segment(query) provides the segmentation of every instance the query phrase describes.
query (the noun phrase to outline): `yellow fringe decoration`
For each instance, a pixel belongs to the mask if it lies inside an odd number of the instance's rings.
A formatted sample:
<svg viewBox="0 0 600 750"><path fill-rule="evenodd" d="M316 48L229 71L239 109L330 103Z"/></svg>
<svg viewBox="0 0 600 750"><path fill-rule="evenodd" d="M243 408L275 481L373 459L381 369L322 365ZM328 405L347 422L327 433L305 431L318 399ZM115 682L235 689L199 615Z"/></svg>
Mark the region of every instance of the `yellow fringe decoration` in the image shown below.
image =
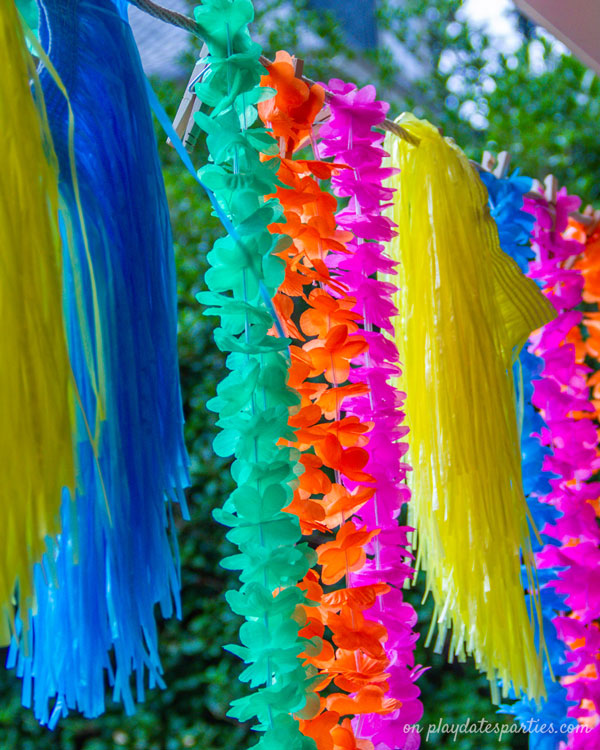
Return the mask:
<svg viewBox="0 0 600 750"><path fill-rule="evenodd" d="M545 694L540 658L544 645L536 574L528 524L532 524L522 489L520 449L514 388L511 367L530 333L555 317L554 310L533 282L521 274L516 264L500 248L497 229L489 214L487 190L462 151L428 122L404 114L396 121L420 142L418 147L389 134L386 143L392 166L402 170L389 181L397 190L390 216L398 225L398 236L390 243L391 257L399 263L395 300L399 313L394 322L403 372L396 385L407 394L405 407L410 434L411 493L409 524L415 527L418 546L417 567L426 571L427 592L433 592L435 607L428 640L438 624L436 651L441 651L450 630L449 659L471 655L490 680L493 702L499 702L497 679L502 680L504 697L512 686L536 700ZM521 578L521 554L525 563L534 605L528 613ZM539 637L539 653L533 641L536 629Z"/></svg>
<svg viewBox="0 0 600 750"><path fill-rule="evenodd" d="M74 488L73 421L71 374L62 315L61 245L58 224L58 172L42 105L36 108L29 83L37 81L35 67L25 45L21 23L13 0L7 1L0 15L0 121L2 128L0 143L0 322L0 505L2 509L3 535L0 557L0 607L8 617L0 617L0 645L8 642L16 584L23 620L27 609L33 604L32 568L46 550L45 537L59 532L59 511L63 486Z"/></svg>

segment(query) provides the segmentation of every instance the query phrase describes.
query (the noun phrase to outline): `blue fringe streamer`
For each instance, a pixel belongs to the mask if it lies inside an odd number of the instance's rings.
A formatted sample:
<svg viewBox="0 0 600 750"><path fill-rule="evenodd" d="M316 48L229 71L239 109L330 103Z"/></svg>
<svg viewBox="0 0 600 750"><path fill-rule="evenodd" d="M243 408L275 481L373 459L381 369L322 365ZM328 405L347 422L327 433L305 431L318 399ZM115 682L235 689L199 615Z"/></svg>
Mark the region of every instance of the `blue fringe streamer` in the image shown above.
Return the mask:
<svg viewBox="0 0 600 750"><path fill-rule="evenodd" d="M568 732L562 733L560 728L574 723L567 716L567 710L573 704L567 700L567 690L551 677L557 678L568 674L565 644L558 639L553 619L558 612L565 609L564 599L546 585L558 575L557 569L538 570L544 631L549 660L544 663L544 674L547 696L540 707L523 696L514 704L501 706L501 711L515 716L522 726L529 728L529 750L558 750L560 742L568 740ZM551 492L549 481L554 475L543 471L544 458L551 452L549 447L543 446L532 434L540 434L546 424L531 402L533 394L533 381L540 379L544 364L542 360L524 348L514 369L514 377L523 407L521 433L521 445L523 486L530 512L537 528L541 529L548 523L554 523L561 515L560 511L536 499ZM483 172L480 177L488 189L490 211L497 224L502 249L516 261L523 273L527 273L530 260L534 258L530 237L535 221L534 216L523 210L523 195L532 188L532 179L520 176L517 169L510 177L499 179L489 173ZM545 544L558 544L554 539L541 534L542 546L534 537L531 542L535 553ZM538 731L542 724L548 725L545 732Z"/></svg>
<svg viewBox="0 0 600 750"><path fill-rule="evenodd" d="M178 502L187 518L183 488L189 485L176 347L177 318L175 272L168 210L142 68L122 0L44 0L40 4L40 39L66 88L73 113L76 181L72 181L68 105L47 69L40 74L61 171L62 229L65 251L64 305L71 362L79 397L77 412L77 497L63 493L61 536L35 572L37 604L30 638L13 638L7 662L23 680L23 704L33 707L38 721L51 727L71 708L91 718L105 711L105 677L113 688L113 698L132 714L135 701L143 701L146 684L164 686L158 650L154 605L158 603L163 617L180 616L179 562L170 501ZM135 675L135 695L130 684Z"/></svg>

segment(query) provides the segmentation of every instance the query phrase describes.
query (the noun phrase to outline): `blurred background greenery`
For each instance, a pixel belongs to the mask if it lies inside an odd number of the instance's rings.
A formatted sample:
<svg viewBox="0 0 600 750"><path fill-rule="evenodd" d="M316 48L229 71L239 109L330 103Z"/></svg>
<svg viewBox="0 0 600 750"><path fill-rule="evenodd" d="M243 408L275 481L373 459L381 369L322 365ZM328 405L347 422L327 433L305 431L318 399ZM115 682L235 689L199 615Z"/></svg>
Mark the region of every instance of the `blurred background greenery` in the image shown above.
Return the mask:
<svg viewBox="0 0 600 750"><path fill-rule="evenodd" d="M509 51L501 49L490 28L477 27L458 0L383 0L372 4L379 44L360 46L349 37L335 15L306 0L257 0L255 32L270 57L280 48L306 58L306 74L318 81L335 76L377 86L379 97L391 102L391 117L407 109L436 123L478 161L483 149L509 150L523 173L540 178L551 172L588 203L600 196L600 151L597 134L600 104L598 79L545 33L514 12ZM192 522L178 524L181 549L184 620L161 623L161 644L167 691L152 690L134 716L126 717L119 706L110 706L103 717L86 721L72 714L52 733L36 724L31 712L20 705L20 682L12 672L0 671L0 748L20 750L104 750L123 747L133 750L240 749L254 743L248 728L226 718L229 701L242 693L237 660L221 648L236 639L238 620L226 607L223 592L237 583L217 562L232 551L221 527L212 520L211 509L222 504L232 486L227 463L213 454L214 416L204 408L224 373L224 360L212 342L213 319L204 318L193 295L202 289L206 254L221 231L204 195L157 130L173 224L178 269L181 373L185 405L187 442L192 460L193 485L189 494ZM443 657L423 648L424 633L417 646L417 662L431 666L420 681L425 710L423 725L436 724L441 716L445 722L512 721L495 713L486 681L470 663L448 665ZM457 750L483 750L494 747L526 749L527 736L513 733L500 743L495 735L432 736L422 747L454 746ZM174 115L186 81L154 78L153 84L170 115ZM407 596L419 610L424 631L431 603L421 606L421 583ZM190 71L198 47L186 51L182 71ZM200 143L192 156L198 167L205 161L205 153Z"/></svg>

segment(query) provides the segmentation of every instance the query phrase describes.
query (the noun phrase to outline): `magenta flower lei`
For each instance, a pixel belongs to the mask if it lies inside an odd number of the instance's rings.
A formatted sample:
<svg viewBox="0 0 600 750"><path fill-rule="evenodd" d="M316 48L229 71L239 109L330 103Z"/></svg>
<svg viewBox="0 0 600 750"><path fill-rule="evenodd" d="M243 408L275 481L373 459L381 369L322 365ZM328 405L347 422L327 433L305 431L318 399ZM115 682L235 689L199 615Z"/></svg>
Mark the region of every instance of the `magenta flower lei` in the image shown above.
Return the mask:
<svg viewBox="0 0 600 750"><path fill-rule="evenodd" d="M579 207L580 199L566 194L564 187L557 195L555 220L545 199L526 199L524 208L537 217L532 239L537 258L530 265L529 276L537 280L560 315L531 337L530 350L543 359L545 364L542 378L534 383L533 403L542 413L547 425L540 436L542 443L552 448L544 469L557 475L551 482L552 491L540 500L552 505L562 512L561 518L539 530L556 540L556 545L547 545L537 556L538 568L562 568L555 580L549 583L564 600L572 614L557 616L554 620L558 635L569 648L567 654L570 676L563 680L568 692L568 699L577 702L568 715L579 720L600 713L600 686L599 673L600 631L594 622L600 617L600 533L591 501L600 497L600 483L589 480L600 467L597 429L591 418L579 418L573 413L594 412L586 379L590 369L576 361L575 346L566 341L569 332L582 321L582 313L575 309L582 301L583 278L580 270L564 268L564 261L584 251L585 246L575 240L560 236L567 227L569 213ZM569 747L579 749L594 747L600 742L600 725L589 732L573 731L569 738ZM589 666L595 666L595 679L580 674ZM589 700L595 709L581 708L581 700Z"/></svg>
<svg viewBox="0 0 600 750"><path fill-rule="evenodd" d="M419 745L419 734L407 727L421 720L423 709L415 682L423 670L414 664L414 649L418 636L413 629L417 619L413 606L403 601L401 587L414 573L407 548L409 527L399 525L398 518L402 505L410 500L410 491L404 481L410 467L402 460L409 446L404 439L409 429L402 425L404 394L396 391L389 381L400 373L396 345L382 331L393 332L390 320L396 313L392 300L394 286L377 278L377 274L393 274L394 263L386 256L383 244L394 236L393 222L382 214L382 209L391 201L393 191L382 184L394 170L380 166L386 154L381 145L384 136L372 130L385 119L389 105L376 99L375 87L368 85L361 89L333 78L326 87L334 95L330 102L331 118L319 132L321 154L349 167L332 176L332 189L336 196L349 198L348 206L336 216L340 228L352 232L354 238L349 244L350 254L328 256L335 267L335 275L348 287L347 296L357 299L354 310L364 318L364 331L359 331L369 342L369 350L350 374L350 381L369 383L370 395L344 400L344 411L372 424L368 447L370 459L366 470L376 478L376 496L358 513L366 524L383 530L371 544L372 559L353 578L356 586L382 581L391 585L391 591L377 599L375 606L364 614L386 626L389 635L385 650L389 659L389 697L401 700L403 704L399 710L387 715L365 715L354 720L356 736L371 740L378 750L415 750Z"/></svg>

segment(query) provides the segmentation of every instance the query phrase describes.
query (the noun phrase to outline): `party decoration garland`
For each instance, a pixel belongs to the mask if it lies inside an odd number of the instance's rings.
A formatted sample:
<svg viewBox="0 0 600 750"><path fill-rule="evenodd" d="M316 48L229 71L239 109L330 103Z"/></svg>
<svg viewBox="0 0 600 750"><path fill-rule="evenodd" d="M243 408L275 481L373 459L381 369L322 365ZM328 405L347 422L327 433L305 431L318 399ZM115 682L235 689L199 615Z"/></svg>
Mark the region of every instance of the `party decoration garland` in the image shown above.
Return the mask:
<svg viewBox="0 0 600 750"><path fill-rule="evenodd" d="M397 349L393 341L382 332L393 333L391 320L395 313L392 297L395 285L381 280L377 275L394 273L393 263L386 254L383 242L389 242L394 234L392 221L381 210L393 198L393 191L382 183L392 175L392 169L382 167L383 158L387 155L381 147L384 135L373 130L386 116L389 105L376 99L375 87L369 85L361 89L334 78L326 86L333 95L329 102L330 117L319 130L319 153L349 167L332 176L332 190L338 197L349 199L348 204L336 217L339 226L352 233L347 255L332 255L337 261L335 268L336 279L343 280L349 297L356 300L353 310L363 318L364 330L360 333L369 345L358 366L350 372L349 381L368 384L369 393L344 400L345 413L373 426L369 433L369 461L365 468L376 480L376 493L359 511L360 518L371 528L381 528L381 532L370 544L374 555L353 578L354 585L386 582L392 586L389 592L378 597L375 605L364 614L385 626L388 636L385 647L389 661L390 697L402 700L402 708L389 714L366 714L355 725L357 735L371 739L380 750L418 747L419 735L408 725L416 725L423 713L415 681L421 671L414 666L414 648L418 635L412 631L417 616L412 606L403 601L401 587L412 575L411 566L404 561L412 557L406 546L407 527L398 526L398 517L402 504L410 500L410 491L405 483L408 467L403 461L408 445L404 439L409 429L403 425L403 396L389 381L400 374ZM356 484L346 479L343 484L352 492Z"/></svg>
<svg viewBox="0 0 600 750"><path fill-rule="evenodd" d="M241 678L252 690L228 712L240 721L256 719L260 750L417 750L420 734L410 728L422 715L414 656L416 615L400 590L414 576L408 533L418 532L418 560L434 596L438 651L451 632L450 658L472 654L491 682L493 697L521 694L511 713L562 728L530 738L533 750L558 750L570 715L569 748L584 748L600 732L598 542L600 448L590 387L600 392L600 377L585 364L600 352L600 312L585 312L586 337L579 332L582 283L587 303L598 303L596 236L574 268L587 238L582 227L566 221L578 201L560 191L554 208L543 197L522 203L531 181L483 174L498 232L484 209L488 197L462 152L428 123L406 114L399 120L413 141L386 140L393 166L384 168L381 127L388 108L374 91L332 79L326 123L315 128L326 93L295 76L295 60L281 51L265 76L259 48L247 32L254 11L250 0L206 0L194 13L210 55L195 91L212 112L194 114L206 134L211 163L197 173L229 235L214 243L201 301L221 321L214 338L230 370L207 407L219 414L215 453L232 457L236 489L215 516L239 551L221 564L240 573L241 589L226 593L231 609L244 617L239 644L226 647L246 663ZM24 45L18 13L10 0L0 24L5 63L3 191L0 232L7 250L0 302L7 333L0 344L8 364L0 378L0 396L10 429L0 439L10 529L0 569L1 637L11 644L7 662L23 680L23 703L52 728L73 707L90 717L103 712L105 678L129 714L149 686L163 685L153 606L167 616L179 611L179 570L171 503L187 512L183 490L189 482L177 368L175 280L168 212L152 128L146 81L126 17L126 0L40 0L39 80ZM518 404L509 371L531 331L538 328L514 369ZM411 527L398 523L412 490ZM414 473L405 461L409 426ZM534 217L534 259L527 244ZM517 406L524 472L519 463ZM297 156L310 142L314 158Z"/></svg>
<svg viewBox="0 0 600 750"><path fill-rule="evenodd" d="M312 133L312 126L325 98L321 86L310 86L295 77L293 60L287 53L279 51L262 84L276 89L276 97L259 105L259 114L278 140L281 157L271 162L279 165L277 197L284 208L285 223L272 226L271 231L286 231L294 243L279 254L286 260L286 277L274 301L285 327L297 342L291 348L290 382L301 395L301 410L289 420L297 430L295 446L300 452L304 470L290 510L298 514L304 534L335 532L334 539L317 546L320 571L310 571L301 585L319 606L308 611L304 635L323 638L328 628L335 648L325 639L320 653L304 653L308 663L319 672L319 691L334 682L328 695L321 698L319 715L302 722L302 731L315 739L318 748L372 748L372 743L360 739L360 722L354 727L344 716L392 713L400 707L400 701L388 697L388 658L385 651L386 628L365 613L376 604L377 596L390 590L382 575L368 583L355 583L367 561L366 547L380 531L350 518L373 497L375 478L364 469L369 457L366 447L372 425L344 412L346 398L368 393L368 386L354 368L369 345L363 331L358 331L363 315L352 311L357 301L347 296L347 288L342 279L328 268L350 253L350 233L336 229L336 200L320 187L318 180L330 178L342 167L319 159L293 159L293 154Z"/></svg>
<svg viewBox="0 0 600 750"><path fill-rule="evenodd" d="M576 344L576 354L581 361L587 356L591 362L596 363L600 361L600 312L597 307L600 302L600 230L598 226L594 228L589 236L581 225L570 218L566 232L573 238L586 245L584 253L573 266L582 273L584 283L582 297L586 307L583 317L583 324L586 338L578 337ZM599 422L600 410L600 375L597 369L588 376L587 383L591 390L591 401L594 406L595 414L595 421Z"/></svg>
<svg viewBox="0 0 600 750"><path fill-rule="evenodd" d="M210 115L199 113L196 121L207 134L207 143L213 162L199 171L203 181L215 194L240 239L229 236L219 239L208 256L207 291L197 297L209 307L205 314L219 315L221 323L214 336L219 349L228 352L227 367L231 371L217 389L217 396L207 406L218 413L221 431L213 443L217 455L234 457L232 473L238 487L214 517L231 528L227 535L241 552L223 561L224 567L240 571L241 588L226 595L232 609L247 618L240 631L241 644L227 647L247 664L240 678L258 690L232 703L230 715L242 721L258 718L256 729L264 733L256 746L264 750L278 750L284 746L298 750L310 750L315 744L301 733L293 714L310 719L319 708L311 677L299 657L302 652L319 653L322 647L319 637L305 638L299 632L306 619L301 605L311 605L297 585L317 558L301 536L299 520L284 510L292 501L293 487L298 483L296 451L279 443L296 439L288 424L289 410L299 402L296 393L286 385L288 339L268 335L273 321L261 303L259 280L274 294L283 277L283 265L273 252L286 242L283 236L270 234L266 226L280 219L280 208L276 201L263 198L275 190L276 176L270 164L260 162L259 150L270 150L274 141L262 127L250 127L256 119L256 104L273 93L260 88L260 46L251 40L247 28L254 15L250 0L210 0L196 8L196 19L208 44L210 70L196 89L201 100L214 107Z"/></svg>
<svg viewBox="0 0 600 750"><path fill-rule="evenodd" d="M568 698L577 705L569 710L570 716L594 730L589 734L576 727L569 736L569 748L589 748L598 734L597 721L598 703L595 691L598 669L600 599L598 595L597 571L600 560L598 545L600 538L595 510L600 496L600 483L591 480L600 466L597 427L592 420L595 410L590 400L588 377L590 370L583 362L579 328L583 315L577 308L581 303L584 278L580 269L572 266L572 260L584 250L583 237L567 233L568 215L581 202L563 188L557 195L556 206L549 206L544 197L526 202L526 207L537 218L533 237L538 259L531 267L530 275L543 283L546 294L559 313L558 318L532 338L532 346L545 363L542 380L535 384L534 403L541 411L548 426L542 437L553 450L547 465L558 477L551 481L552 491L543 499L562 511L562 516L546 531L559 544L548 548L539 555L541 567L559 567L558 579L550 584L565 601L565 609L572 612L555 617L554 621L560 638L571 648L566 657L570 674L561 680L567 688Z"/></svg>
<svg viewBox="0 0 600 750"><path fill-rule="evenodd" d="M62 312L60 238L58 228L58 171L35 68L27 50L14 0L7 0L0 15L0 56L2 71L0 110L3 133L0 145L0 244L2 248L2 272L0 276L0 313L2 321L0 340L0 412L3 421L0 430L0 462L2 503L5 532L0 560L0 644L7 645L14 627L13 598L17 584L20 605L26 613L33 605L33 567L46 551L46 538L57 533L62 486L74 488L73 438L70 371ZM35 81L36 104L28 81ZM25 617L24 628L30 627Z"/></svg>
<svg viewBox="0 0 600 750"><path fill-rule="evenodd" d="M63 492L62 529L55 546L35 573L37 603L32 636L14 637L8 659L23 679L23 703L33 705L37 719L52 726L68 709L76 708L89 717L103 713L106 677L113 688L113 697L132 713L135 701L129 679L136 674L135 699L143 700L145 684L163 686L154 609L157 603L165 618L179 611L179 576L176 542L171 531L171 500L184 504L183 488L188 482L176 348L176 302L173 253L167 205L140 59L125 15L127 4L110 0L55 0L43 3L40 31L43 91L60 166L61 216L63 230L65 315L70 359L77 392L76 496Z"/></svg>
<svg viewBox="0 0 600 750"><path fill-rule="evenodd" d="M567 692L558 679L568 673L565 645L558 637L553 620L565 608L564 597L557 594L548 583L558 578L560 569L548 567L538 573L544 632L547 654L543 664L543 672L546 694L540 705L524 696L516 703L502 707L503 711L516 715L523 727L530 727L529 743L531 750L558 750L559 744L568 738L568 708ZM548 428L542 417L533 405L534 383L542 377L545 362L525 347L513 369L515 382L519 393L522 469L523 487L533 522L540 533L540 542L534 535L531 545L537 555L547 546L557 542L543 532L548 524L554 524L561 515L560 510L542 500L551 492L550 480L556 477L545 468L551 454L550 446L541 443L542 435ZM536 253L529 242L535 223L534 217L523 208L525 194L532 188L532 179L515 175L500 180L488 172L483 172L480 176L488 191L490 211L498 227L501 248L517 262L522 272L527 273ZM537 731L544 724L548 731ZM524 582L528 581L524 570Z"/></svg>
<svg viewBox="0 0 600 750"><path fill-rule="evenodd" d="M574 652L572 661L577 671L576 678L568 678L568 689L571 696L578 704L579 731L572 734L570 745L575 748L589 747L585 739L598 743L600 732L600 619L599 590L597 580L598 560L597 553L585 555L586 569L584 573L588 588L587 607L584 620L588 625L581 638L571 641L570 645ZM583 363L586 359L595 369L588 373L587 385L590 390L589 399L594 408L594 420L597 432L600 412L598 363L600 359L600 337L598 304L600 300L600 278L598 271L600 256L600 235L597 224L588 236L582 226L570 219L565 235L586 244L584 252L573 267L582 273L584 283L582 296L586 307L583 317L584 338L580 335L573 336L577 361ZM595 511L597 521L600 516L600 501L597 495L588 501ZM586 508L589 529L593 528ZM596 443L596 455L600 454L600 445ZM596 491L600 489L595 482Z"/></svg>
<svg viewBox="0 0 600 750"><path fill-rule="evenodd" d="M408 509L418 535L418 565L427 571L427 589L433 592L435 607L430 634L438 623L437 651L442 648L446 634L451 628L450 658L471 654L490 680L493 701L498 702L497 678L505 695L512 685L535 699L544 694L540 656L534 647L534 630L541 622L537 596L530 616L524 599L520 573L520 548L525 562L530 590L535 591L534 565L522 486L515 399L510 367L530 332L554 317L552 309L532 282L521 275L516 264L500 250L495 223L486 216L487 192L464 154L428 123L406 114L397 121L421 142L416 147L391 135L386 144L393 165L402 171L390 181L397 189L391 216L398 225L398 235L390 245L392 257L399 262L396 337L404 370L398 384L406 393L407 423L411 432L409 459L415 469L407 477L414 495Z"/></svg>

